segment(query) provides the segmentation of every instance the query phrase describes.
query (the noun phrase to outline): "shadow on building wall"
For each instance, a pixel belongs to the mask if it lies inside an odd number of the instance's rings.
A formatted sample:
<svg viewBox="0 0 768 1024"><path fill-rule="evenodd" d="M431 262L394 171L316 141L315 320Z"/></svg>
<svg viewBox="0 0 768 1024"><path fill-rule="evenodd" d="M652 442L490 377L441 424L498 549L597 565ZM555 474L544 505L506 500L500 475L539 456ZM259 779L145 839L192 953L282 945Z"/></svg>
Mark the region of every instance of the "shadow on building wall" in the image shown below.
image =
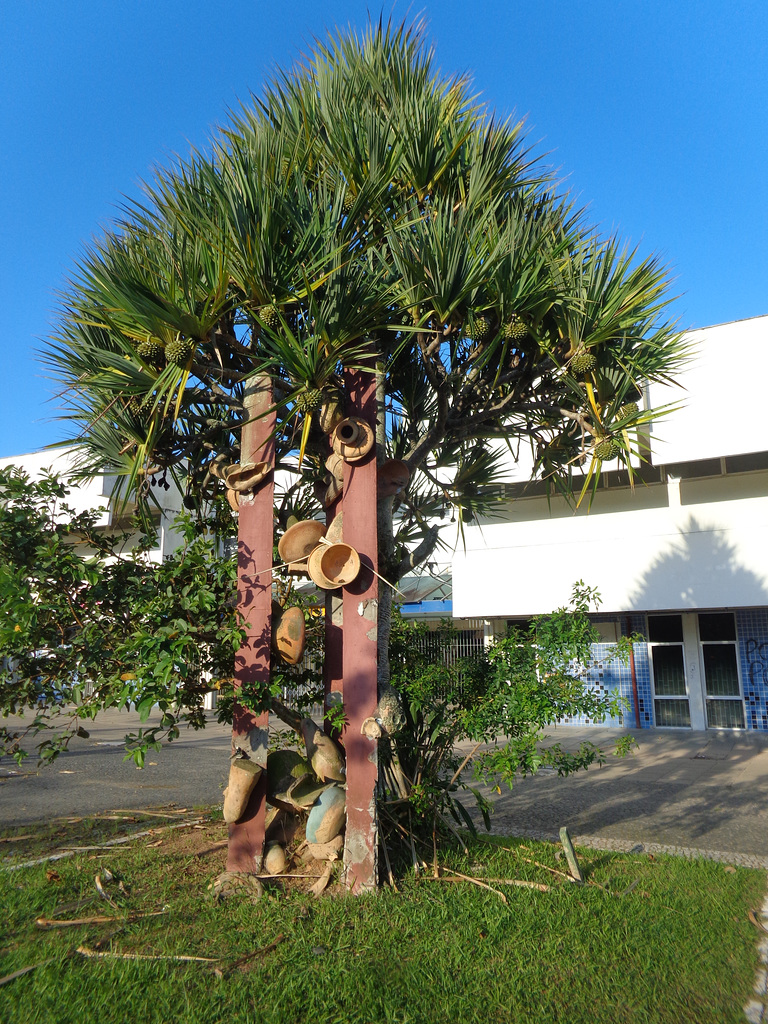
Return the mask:
<svg viewBox="0 0 768 1024"><path fill-rule="evenodd" d="M768 605L768 588L763 578L744 565L734 547L717 531L691 516L680 530L672 548L655 559L642 575L630 596L631 607L640 610L663 609L687 609L715 607L744 607Z"/></svg>

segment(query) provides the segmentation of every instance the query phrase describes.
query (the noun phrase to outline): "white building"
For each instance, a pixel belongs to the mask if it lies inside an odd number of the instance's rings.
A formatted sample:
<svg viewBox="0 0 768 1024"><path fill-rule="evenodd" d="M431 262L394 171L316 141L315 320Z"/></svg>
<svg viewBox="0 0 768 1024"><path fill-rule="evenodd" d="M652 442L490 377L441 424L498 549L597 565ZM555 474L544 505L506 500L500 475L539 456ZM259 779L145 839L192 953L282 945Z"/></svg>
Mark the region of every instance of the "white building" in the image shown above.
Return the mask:
<svg viewBox="0 0 768 1024"><path fill-rule="evenodd" d="M624 470L605 471L591 508L574 509L558 496L548 501L543 483L522 481L506 486L502 518L469 525L465 550L456 551L453 562L453 616L487 621L489 631L503 631L509 622L566 605L576 580L599 589L602 599L601 614L595 620L607 644L597 647L593 685L621 691L629 704L622 723L631 727L742 728L768 730L768 436L762 371L768 364L768 320L766 316L691 332L697 353L679 381L685 390L652 384L645 399L651 408L682 401L683 408L653 423L651 464L639 469L633 489ZM610 661L610 641L626 631L640 631L648 642L635 646L635 673Z"/></svg>
<svg viewBox="0 0 768 1024"><path fill-rule="evenodd" d="M74 449L62 449L17 455L0 459L0 469L13 465L20 468L32 479L40 479L47 471L57 476L68 486L70 492L65 501L76 513L103 509L96 523L97 528L117 534L129 525L134 506L129 503L123 508L111 498L116 478L112 475L101 474L86 480L71 479L75 460ZM169 480L169 488L157 485L152 489L158 507L153 519L157 532L158 544L147 553L152 561L159 562L174 551L180 542L180 537L173 527L173 522L181 507L181 496L175 484ZM135 538L129 535L126 540L126 549L130 550Z"/></svg>

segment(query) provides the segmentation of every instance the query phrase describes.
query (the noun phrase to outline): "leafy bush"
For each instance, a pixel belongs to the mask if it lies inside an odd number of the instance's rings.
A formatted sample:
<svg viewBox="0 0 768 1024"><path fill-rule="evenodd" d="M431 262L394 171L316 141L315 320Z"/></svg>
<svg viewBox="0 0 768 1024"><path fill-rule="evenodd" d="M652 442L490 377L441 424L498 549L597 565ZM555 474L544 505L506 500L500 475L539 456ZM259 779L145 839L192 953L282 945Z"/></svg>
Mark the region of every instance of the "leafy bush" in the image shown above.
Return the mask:
<svg viewBox="0 0 768 1024"><path fill-rule="evenodd" d="M101 510L78 513L67 504L68 488L52 475L32 483L22 471L12 468L0 471L0 708L5 716L31 712L31 721L0 728L0 751L21 760L28 753L22 745L26 737L43 736L37 747L40 759L52 760L100 709L135 705L144 721L155 704L163 711L162 724L136 734L131 751L138 765L161 738L175 738L183 721L196 728L204 725L203 696L214 684L233 677L234 656L243 639L232 597L235 591L236 562L216 556L215 539L184 513L176 523L184 541L174 553L159 564L147 557L154 540L137 525L133 549L127 549L126 534L107 536L96 527Z"/></svg>
<svg viewBox="0 0 768 1024"><path fill-rule="evenodd" d="M601 638L588 617L589 608L599 604L599 595L580 581L574 588L570 607L533 619L529 629L514 630L473 657L453 661L449 655L456 633L446 621L432 634L424 624L408 623L398 616L393 623L391 645L392 683L402 699L404 722L402 728L381 747L381 809L388 839L415 833L453 831L453 822L475 828L463 803L458 799L461 789L473 792L488 828L490 805L469 780L474 779L512 787L515 779L551 765L562 776L604 761L607 754L591 742L582 743L576 752L565 751L559 743L544 744L545 728L573 716L584 715L597 722L622 713L622 698L599 693L584 681L592 655L590 646ZM626 662L634 638L622 638L616 646L615 657ZM625 754L633 741L623 737L617 744L615 753Z"/></svg>

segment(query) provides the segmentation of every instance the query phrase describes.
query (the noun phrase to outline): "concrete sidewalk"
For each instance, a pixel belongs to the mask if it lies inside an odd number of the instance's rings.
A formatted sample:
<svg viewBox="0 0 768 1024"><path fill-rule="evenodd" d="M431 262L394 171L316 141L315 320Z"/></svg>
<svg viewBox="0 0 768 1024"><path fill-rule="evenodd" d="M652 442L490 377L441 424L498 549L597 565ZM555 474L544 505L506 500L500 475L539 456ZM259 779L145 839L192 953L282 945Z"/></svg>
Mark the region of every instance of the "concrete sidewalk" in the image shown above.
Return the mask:
<svg viewBox="0 0 768 1024"><path fill-rule="evenodd" d="M556 840L559 828L565 825L577 843L624 850L640 843L649 851L716 855L716 859L768 868L768 734L671 730L619 730L594 727L578 728L563 726L547 730L551 739L571 751L587 740L610 751L619 736L630 734L638 741L634 752L622 760L610 755L605 765L563 778L546 769L515 784L513 791L497 796L487 786L480 789L495 802L492 832Z"/></svg>
<svg viewBox="0 0 768 1024"><path fill-rule="evenodd" d="M639 746L625 760L609 756L607 765L563 778L548 770L516 783L513 791L496 795L487 787L479 787L494 803L493 832L554 839L564 824L579 843L625 849L640 842L648 849L670 849L676 852L708 851L735 862L768 867L768 733L695 733L679 730L631 730ZM180 738L149 755L143 771L124 761L123 735L142 726L136 713L105 712L90 729L89 739L74 739L70 749L52 765L38 770L30 760L20 769L8 758L0 760L0 823L18 825L66 814L85 814L117 808L144 808L172 803L185 807L218 803L229 769L230 727L218 724L211 713L206 730L183 730ZM631 731L599 728L557 727L549 730L550 738L572 751L585 740L610 750L618 737ZM474 801L470 795L465 804L471 809Z"/></svg>

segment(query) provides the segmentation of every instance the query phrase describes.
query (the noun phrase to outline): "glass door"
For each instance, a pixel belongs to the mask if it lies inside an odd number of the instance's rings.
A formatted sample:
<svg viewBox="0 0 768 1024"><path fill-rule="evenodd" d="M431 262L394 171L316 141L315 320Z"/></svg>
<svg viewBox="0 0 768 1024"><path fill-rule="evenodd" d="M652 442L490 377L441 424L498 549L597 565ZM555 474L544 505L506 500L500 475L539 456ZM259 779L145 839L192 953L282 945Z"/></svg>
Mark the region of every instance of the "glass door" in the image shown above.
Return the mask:
<svg viewBox="0 0 768 1024"><path fill-rule="evenodd" d="M736 630L734 614L729 612L699 613L698 626L705 697L707 728L745 729L745 716L739 674Z"/></svg>
<svg viewBox="0 0 768 1024"><path fill-rule="evenodd" d="M691 727L690 705L686 681L683 627L682 615L648 615L648 634L651 662L654 697L654 719L657 727Z"/></svg>

